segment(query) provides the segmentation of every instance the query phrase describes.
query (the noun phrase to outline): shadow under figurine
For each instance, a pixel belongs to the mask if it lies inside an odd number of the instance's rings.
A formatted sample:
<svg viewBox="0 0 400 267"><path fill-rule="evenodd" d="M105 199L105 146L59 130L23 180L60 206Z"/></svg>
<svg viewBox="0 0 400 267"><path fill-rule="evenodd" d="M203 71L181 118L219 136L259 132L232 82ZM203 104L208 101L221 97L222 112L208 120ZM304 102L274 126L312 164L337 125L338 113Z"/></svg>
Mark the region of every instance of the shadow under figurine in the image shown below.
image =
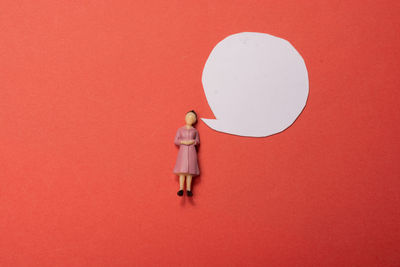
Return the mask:
<svg viewBox="0 0 400 267"><path fill-rule="evenodd" d="M190 110L192 111L187 112L185 118L186 125L179 128L177 131L174 141L175 144L179 146L179 150L175 166L173 172L179 176L179 181L180 189L177 193L178 196L183 196L184 191L184 187L185 177L186 175L186 191L188 196L193 196L191 188L192 177L198 176L200 174L197 157L197 151L195 146L200 143L199 138L199 134L197 130L193 126L197 120L197 115L194 110Z"/></svg>

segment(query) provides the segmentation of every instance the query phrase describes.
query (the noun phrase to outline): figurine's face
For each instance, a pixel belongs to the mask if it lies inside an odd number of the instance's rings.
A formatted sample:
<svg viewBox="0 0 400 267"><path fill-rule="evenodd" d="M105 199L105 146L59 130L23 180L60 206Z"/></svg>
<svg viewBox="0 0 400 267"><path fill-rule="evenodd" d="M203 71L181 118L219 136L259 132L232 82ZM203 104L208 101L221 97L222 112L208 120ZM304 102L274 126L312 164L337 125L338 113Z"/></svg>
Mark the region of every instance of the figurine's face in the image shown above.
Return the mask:
<svg viewBox="0 0 400 267"><path fill-rule="evenodd" d="M192 112L190 112L186 114L185 118L186 124L191 125L193 125L196 121L196 115Z"/></svg>

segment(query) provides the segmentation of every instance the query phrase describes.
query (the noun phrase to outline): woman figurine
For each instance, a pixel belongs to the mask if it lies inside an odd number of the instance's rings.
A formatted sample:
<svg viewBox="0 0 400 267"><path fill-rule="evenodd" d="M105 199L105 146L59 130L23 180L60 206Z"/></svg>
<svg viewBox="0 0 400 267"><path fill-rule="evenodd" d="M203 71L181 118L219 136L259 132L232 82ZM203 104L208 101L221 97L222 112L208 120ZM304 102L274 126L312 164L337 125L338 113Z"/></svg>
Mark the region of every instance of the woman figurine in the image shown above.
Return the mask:
<svg viewBox="0 0 400 267"><path fill-rule="evenodd" d="M198 166L196 146L200 143L198 131L192 126L196 123L197 119L197 115L194 110L190 110L192 111L187 112L185 117L186 125L179 128L174 139L174 143L179 146L179 150L175 166L173 172L179 176L180 189L177 193L178 197L183 195L185 177L186 175L186 191L188 196L193 196L191 188L192 177L200 175L199 167Z"/></svg>

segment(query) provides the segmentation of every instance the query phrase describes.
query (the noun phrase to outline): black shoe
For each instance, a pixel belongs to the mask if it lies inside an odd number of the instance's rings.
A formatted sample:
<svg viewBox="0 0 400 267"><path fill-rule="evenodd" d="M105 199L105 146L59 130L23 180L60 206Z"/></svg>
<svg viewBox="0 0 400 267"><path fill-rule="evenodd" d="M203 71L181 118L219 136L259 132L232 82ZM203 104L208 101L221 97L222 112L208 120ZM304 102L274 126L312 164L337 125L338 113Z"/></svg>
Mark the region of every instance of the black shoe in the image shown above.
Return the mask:
<svg viewBox="0 0 400 267"><path fill-rule="evenodd" d="M178 196L183 196L183 192L185 192L183 190L179 190L177 193Z"/></svg>
<svg viewBox="0 0 400 267"><path fill-rule="evenodd" d="M193 196L193 193L189 190L187 190L187 194L189 197Z"/></svg>

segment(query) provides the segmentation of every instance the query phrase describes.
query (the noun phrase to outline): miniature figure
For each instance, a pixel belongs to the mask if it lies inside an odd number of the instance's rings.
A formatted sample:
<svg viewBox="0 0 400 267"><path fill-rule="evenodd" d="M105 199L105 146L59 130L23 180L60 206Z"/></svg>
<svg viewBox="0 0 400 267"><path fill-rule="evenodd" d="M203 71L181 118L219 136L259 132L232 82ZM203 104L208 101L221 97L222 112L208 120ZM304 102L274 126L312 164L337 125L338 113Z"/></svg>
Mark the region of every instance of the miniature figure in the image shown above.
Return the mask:
<svg viewBox="0 0 400 267"><path fill-rule="evenodd" d="M197 130L193 126L197 121L197 116L196 111L192 110L187 112L185 117L186 125L179 128L177 131L174 141L175 144L179 146L179 150L175 166L173 172L179 176L179 182L180 188L176 195L183 196L184 189L185 175L186 177L186 188L187 196L193 196L191 188L192 177L200 175L200 173L198 165L196 145L199 145L199 134Z"/></svg>

